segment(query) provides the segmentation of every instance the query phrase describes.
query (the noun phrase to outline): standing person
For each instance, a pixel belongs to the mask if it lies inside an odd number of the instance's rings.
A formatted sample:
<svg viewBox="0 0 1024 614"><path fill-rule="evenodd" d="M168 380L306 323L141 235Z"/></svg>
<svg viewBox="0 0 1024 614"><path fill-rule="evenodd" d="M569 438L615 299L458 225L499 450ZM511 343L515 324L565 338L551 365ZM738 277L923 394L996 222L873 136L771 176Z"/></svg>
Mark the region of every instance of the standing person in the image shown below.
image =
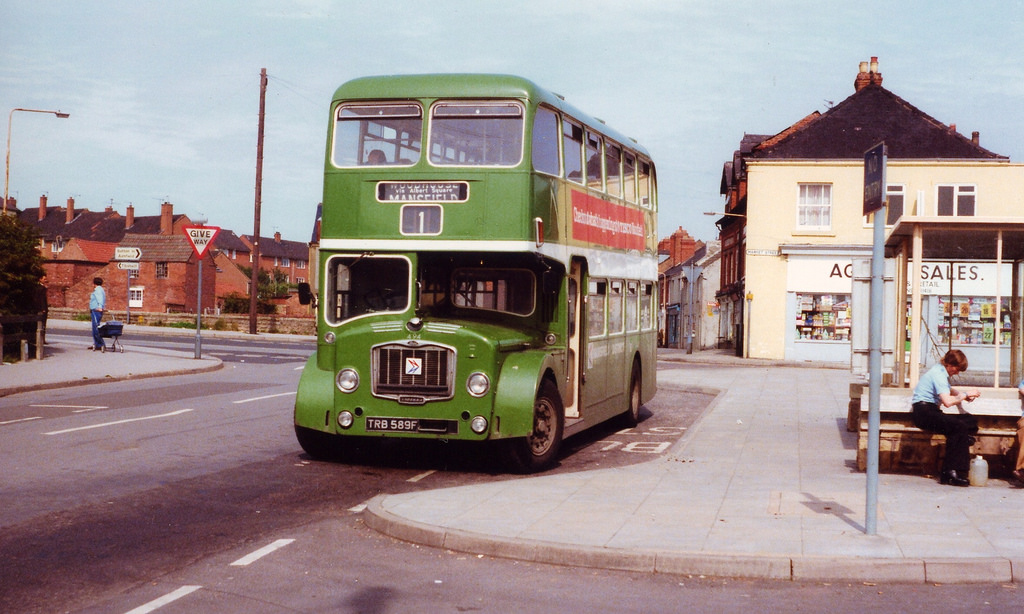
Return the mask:
<svg viewBox="0 0 1024 614"><path fill-rule="evenodd" d="M95 286L93 291L90 296L89 305L91 315L93 343L90 349L94 350L101 350L105 349L105 343L99 331L100 322L105 308L106 296L102 278L96 277L93 281Z"/></svg>
<svg viewBox="0 0 1024 614"><path fill-rule="evenodd" d="M967 370L968 362L963 352L955 349L947 352L939 363L935 365L924 374L915 388L912 399L914 425L921 429L946 435L946 450L939 483L960 486L969 486L968 474L970 459L970 447L978 428L976 419L962 408L962 401L970 402L981 396L976 388L951 388L949 378ZM959 415L944 413L940 405L944 407L957 407Z"/></svg>

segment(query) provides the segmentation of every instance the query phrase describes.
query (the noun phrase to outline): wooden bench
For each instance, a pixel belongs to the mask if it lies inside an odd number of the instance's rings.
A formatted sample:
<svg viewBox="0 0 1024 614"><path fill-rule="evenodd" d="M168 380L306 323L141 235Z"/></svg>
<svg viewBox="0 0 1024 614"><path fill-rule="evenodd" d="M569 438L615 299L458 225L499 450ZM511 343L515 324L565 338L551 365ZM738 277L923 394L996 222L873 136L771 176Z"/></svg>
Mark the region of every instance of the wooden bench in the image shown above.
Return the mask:
<svg viewBox="0 0 1024 614"><path fill-rule="evenodd" d="M945 436L920 430L913 424L911 402L912 390L905 388L882 388L880 398L879 471L921 473L932 476L939 472L945 452ZM1016 388L979 388L982 397L964 407L978 420L979 430L971 449L972 455L982 455L989 464L989 475L995 477L1005 477L1014 469L1017 449L1016 426L1021 415L1022 403ZM868 386L864 384L852 384L847 429L858 431L857 469L866 471L868 428ZM956 408L945 410L956 414Z"/></svg>

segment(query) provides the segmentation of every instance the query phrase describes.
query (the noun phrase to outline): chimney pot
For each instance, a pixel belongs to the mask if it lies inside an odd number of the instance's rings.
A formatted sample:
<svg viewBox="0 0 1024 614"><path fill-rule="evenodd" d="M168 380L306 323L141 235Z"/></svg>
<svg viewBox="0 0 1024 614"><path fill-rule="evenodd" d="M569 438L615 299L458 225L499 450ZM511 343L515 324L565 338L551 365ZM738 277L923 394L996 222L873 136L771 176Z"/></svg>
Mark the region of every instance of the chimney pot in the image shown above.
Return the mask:
<svg viewBox="0 0 1024 614"><path fill-rule="evenodd" d="M40 196L39 203L38 220L41 221L45 220L47 213L47 204L48 198L45 194Z"/></svg>
<svg viewBox="0 0 1024 614"><path fill-rule="evenodd" d="M859 63L859 71L855 79L855 92L858 92L871 83L871 77L868 72L868 62L863 61Z"/></svg>

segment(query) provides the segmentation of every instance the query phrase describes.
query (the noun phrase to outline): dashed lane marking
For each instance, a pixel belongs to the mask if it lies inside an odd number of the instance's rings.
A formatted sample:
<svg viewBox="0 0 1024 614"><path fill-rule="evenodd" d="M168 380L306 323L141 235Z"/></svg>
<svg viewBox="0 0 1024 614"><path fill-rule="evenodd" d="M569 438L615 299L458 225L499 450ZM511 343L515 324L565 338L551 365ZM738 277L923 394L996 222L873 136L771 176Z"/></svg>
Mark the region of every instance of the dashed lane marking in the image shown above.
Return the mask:
<svg viewBox="0 0 1024 614"><path fill-rule="evenodd" d="M432 474L436 472L436 470L429 470L414 476L408 479L407 482L414 482L412 483L418 482L424 479Z"/></svg>
<svg viewBox="0 0 1024 614"><path fill-rule="evenodd" d="M201 588L201 585L186 585L164 596L133 609L125 614L147 614L154 611L159 608L185 596Z"/></svg>
<svg viewBox="0 0 1024 614"><path fill-rule="evenodd" d="M280 539L231 563L231 566L246 566L267 555L294 542L296 539Z"/></svg>
<svg viewBox="0 0 1024 614"><path fill-rule="evenodd" d="M233 401L233 404L242 404L262 400L286 396L293 396L298 393L295 391L284 393L269 395Z"/></svg>
<svg viewBox="0 0 1024 614"><path fill-rule="evenodd" d="M45 435L55 435L78 431L87 430L141 421L170 417L193 411L193 409L189 408L163 414L122 420L60 430L43 433Z"/></svg>

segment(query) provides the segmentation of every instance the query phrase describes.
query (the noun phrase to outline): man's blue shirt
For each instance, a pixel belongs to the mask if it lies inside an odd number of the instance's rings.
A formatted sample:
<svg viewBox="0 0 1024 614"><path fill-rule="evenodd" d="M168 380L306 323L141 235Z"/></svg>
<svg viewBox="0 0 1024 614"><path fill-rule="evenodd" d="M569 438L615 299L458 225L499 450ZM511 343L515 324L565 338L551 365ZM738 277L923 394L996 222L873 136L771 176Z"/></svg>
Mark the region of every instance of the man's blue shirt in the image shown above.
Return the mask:
<svg viewBox="0 0 1024 614"><path fill-rule="evenodd" d="M924 402L941 404L941 394L950 394L950 389L948 372L943 364L938 363L928 370L921 378L915 388L911 403Z"/></svg>

